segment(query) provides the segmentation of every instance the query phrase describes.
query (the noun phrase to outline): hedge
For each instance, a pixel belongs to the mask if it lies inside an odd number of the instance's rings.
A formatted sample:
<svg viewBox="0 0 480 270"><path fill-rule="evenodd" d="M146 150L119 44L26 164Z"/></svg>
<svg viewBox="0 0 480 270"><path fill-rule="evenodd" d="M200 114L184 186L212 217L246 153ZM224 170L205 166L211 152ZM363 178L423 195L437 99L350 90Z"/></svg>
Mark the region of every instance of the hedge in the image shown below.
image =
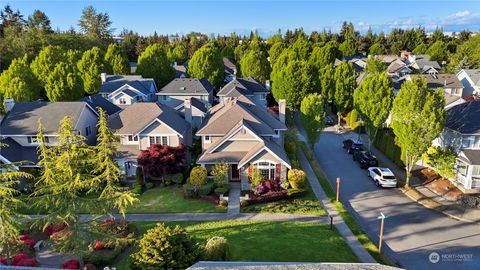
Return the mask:
<svg viewBox="0 0 480 270"><path fill-rule="evenodd" d="M404 155L399 145L395 141L395 137L393 133L388 128L383 130L378 130L374 144L376 148L384 154L399 167L404 167Z"/></svg>

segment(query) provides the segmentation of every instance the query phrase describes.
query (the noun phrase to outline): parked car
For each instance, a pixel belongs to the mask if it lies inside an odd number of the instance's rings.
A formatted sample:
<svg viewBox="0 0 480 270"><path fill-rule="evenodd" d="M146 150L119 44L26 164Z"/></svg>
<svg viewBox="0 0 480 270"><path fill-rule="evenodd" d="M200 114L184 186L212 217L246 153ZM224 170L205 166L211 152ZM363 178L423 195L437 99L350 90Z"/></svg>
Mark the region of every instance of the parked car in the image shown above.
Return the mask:
<svg viewBox="0 0 480 270"><path fill-rule="evenodd" d="M347 149L347 153L349 154L353 154L354 152L362 150L363 143L362 142L358 140L347 139L343 141L343 148Z"/></svg>
<svg viewBox="0 0 480 270"><path fill-rule="evenodd" d="M334 124L333 118L329 116L326 116L325 121L326 126L333 126Z"/></svg>
<svg viewBox="0 0 480 270"><path fill-rule="evenodd" d="M387 168L379 167L372 167L368 168L368 176L375 182L376 186L380 187L397 187L397 181L395 176L391 170Z"/></svg>
<svg viewBox="0 0 480 270"><path fill-rule="evenodd" d="M378 166L378 162L376 157L372 152L368 151L357 151L353 153L353 159L354 161L358 161L361 168L363 169L371 167L376 167Z"/></svg>

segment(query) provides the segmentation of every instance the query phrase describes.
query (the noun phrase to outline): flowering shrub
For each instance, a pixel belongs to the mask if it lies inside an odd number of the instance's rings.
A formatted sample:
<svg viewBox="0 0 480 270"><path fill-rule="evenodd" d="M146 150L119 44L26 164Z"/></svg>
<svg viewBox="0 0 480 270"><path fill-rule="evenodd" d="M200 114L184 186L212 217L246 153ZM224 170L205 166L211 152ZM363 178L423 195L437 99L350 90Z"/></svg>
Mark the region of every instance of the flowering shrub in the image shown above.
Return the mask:
<svg viewBox="0 0 480 270"><path fill-rule="evenodd" d="M18 266L19 262L25 259L29 259L28 255L27 255L23 253L20 253L13 256L11 263L12 265L17 266Z"/></svg>
<svg viewBox="0 0 480 270"><path fill-rule="evenodd" d="M266 202L270 202L279 200L283 200L288 198L288 195L286 190L280 190L282 191L275 192L271 191L271 192L264 193L263 195L253 197L248 200L248 204L262 203Z"/></svg>
<svg viewBox="0 0 480 270"><path fill-rule="evenodd" d="M62 269L75 269L75 270L80 268L80 262L78 260L72 259L67 261L62 265Z"/></svg>
<svg viewBox="0 0 480 270"><path fill-rule="evenodd" d="M21 253L17 253L19 254L14 255L11 260L11 265L16 266L22 266L35 267L39 264L38 263L35 258L30 258L27 254ZM8 261L7 258L0 258L0 263L6 265L8 265Z"/></svg>
<svg viewBox="0 0 480 270"><path fill-rule="evenodd" d="M290 184L293 189L299 189L303 188L305 181L305 175L304 171L297 169L293 169L288 171L288 180Z"/></svg>
<svg viewBox="0 0 480 270"><path fill-rule="evenodd" d="M280 190L280 187L278 181L270 180L265 180L263 184L265 187L267 192L268 191L275 191L275 192Z"/></svg>
<svg viewBox="0 0 480 270"><path fill-rule="evenodd" d="M0 264L7 265L8 261L7 263L7 259L2 257L1 259L0 257Z"/></svg>
<svg viewBox="0 0 480 270"><path fill-rule="evenodd" d="M30 238L31 237L27 234L21 234L19 238L19 244L22 245L27 246L31 249L33 249L35 245L36 241Z"/></svg>
<svg viewBox="0 0 480 270"><path fill-rule="evenodd" d="M96 240L95 243L95 250L100 250L104 248L104 243L102 241Z"/></svg>
<svg viewBox="0 0 480 270"><path fill-rule="evenodd" d="M55 233L63 230L67 226L64 224L50 224L44 229L44 233L50 236Z"/></svg>
<svg viewBox="0 0 480 270"><path fill-rule="evenodd" d="M25 259L21 259L17 264L13 264L16 266L33 267L36 267L38 264L37 260L33 258L23 258Z"/></svg>
<svg viewBox="0 0 480 270"><path fill-rule="evenodd" d="M260 184L261 185L257 185L256 188L256 193L259 194L263 194L266 190L265 186L264 186Z"/></svg>

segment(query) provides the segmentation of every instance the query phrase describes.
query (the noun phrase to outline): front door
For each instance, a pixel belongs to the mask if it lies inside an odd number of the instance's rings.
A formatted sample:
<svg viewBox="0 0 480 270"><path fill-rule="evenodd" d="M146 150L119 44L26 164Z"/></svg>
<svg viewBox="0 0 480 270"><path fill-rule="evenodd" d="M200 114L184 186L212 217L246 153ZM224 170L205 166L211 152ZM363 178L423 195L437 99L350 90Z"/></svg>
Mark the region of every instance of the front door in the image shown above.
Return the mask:
<svg viewBox="0 0 480 270"><path fill-rule="evenodd" d="M238 166L237 164L231 164L231 181L237 182L240 181Z"/></svg>

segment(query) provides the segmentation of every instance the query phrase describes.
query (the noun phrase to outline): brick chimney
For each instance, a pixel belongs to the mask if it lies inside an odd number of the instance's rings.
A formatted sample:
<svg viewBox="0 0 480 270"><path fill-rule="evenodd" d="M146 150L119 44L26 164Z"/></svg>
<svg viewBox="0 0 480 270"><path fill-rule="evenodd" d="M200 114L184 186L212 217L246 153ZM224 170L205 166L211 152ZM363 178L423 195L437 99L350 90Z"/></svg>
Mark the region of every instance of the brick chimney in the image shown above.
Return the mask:
<svg viewBox="0 0 480 270"><path fill-rule="evenodd" d="M106 73L102 73L100 74L101 76L101 80L102 84L106 82Z"/></svg>
<svg viewBox="0 0 480 270"><path fill-rule="evenodd" d="M191 124L192 122L192 113L191 102L191 98L188 98L184 100L184 111L185 109L184 116L186 121Z"/></svg>
<svg viewBox="0 0 480 270"><path fill-rule="evenodd" d="M279 120L283 123L285 123L286 113L286 100L284 99L280 99L278 103L279 115Z"/></svg>

